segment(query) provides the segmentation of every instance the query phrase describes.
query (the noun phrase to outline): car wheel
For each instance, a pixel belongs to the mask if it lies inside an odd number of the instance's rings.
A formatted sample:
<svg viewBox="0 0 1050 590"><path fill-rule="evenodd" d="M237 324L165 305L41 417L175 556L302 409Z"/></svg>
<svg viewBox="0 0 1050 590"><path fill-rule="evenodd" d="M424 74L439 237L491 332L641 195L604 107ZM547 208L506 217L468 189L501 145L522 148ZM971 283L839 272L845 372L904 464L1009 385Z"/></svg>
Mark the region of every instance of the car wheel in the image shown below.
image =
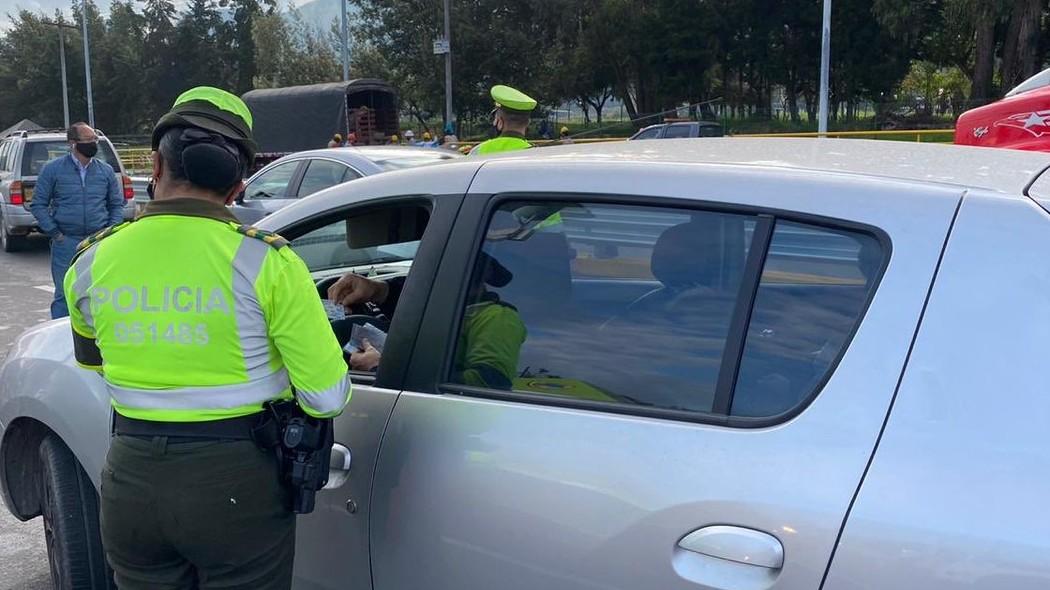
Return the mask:
<svg viewBox="0 0 1050 590"><path fill-rule="evenodd" d="M25 242L25 237L19 236L14 236L10 234L1 216L0 219L0 248L5 252L15 252L20 251Z"/></svg>
<svg viewBox="0 0 1050 590"><path fill-rule="evenodd" d="M100 535L98 497L89 478L66 445L52 434L46 437L40 445L42 506L45 537L53 586L57 590L115 589L105 558Z"/></svg>

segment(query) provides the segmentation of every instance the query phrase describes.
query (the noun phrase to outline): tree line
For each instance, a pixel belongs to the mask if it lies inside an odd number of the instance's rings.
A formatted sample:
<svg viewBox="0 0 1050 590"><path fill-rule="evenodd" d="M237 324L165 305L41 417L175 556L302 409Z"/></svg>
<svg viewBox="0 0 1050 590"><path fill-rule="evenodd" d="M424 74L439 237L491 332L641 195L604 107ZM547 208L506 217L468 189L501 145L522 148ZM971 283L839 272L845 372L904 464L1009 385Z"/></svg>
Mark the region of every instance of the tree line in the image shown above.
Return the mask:
<svg viewBox="0 0 1050 590"><path fill-rule="evenodd" d="M226 88L240 95L254 88L296 85L338 80L342 73L329 36L305 23L297 11L280 12L274 0L191 0L180 12L171 0L114 0L105 18L92 1L74 3L71 19L59 13L47 15L21 10L0 39L0 129L27 118L47 127L57 127L63 124L59 31L64 35L71 119L87 120L83 49L81 30L86 6L96 127L110 134L146 134L181 91L204 84ZM76 26L61 29L55 23Z"/></svg>
<svg viewBox="0 0 1050 590"><path fill-rule="evenodd" d="M537 98L546 109L574 101L588 117L601 122L603 108L614 97L632 119L644 125L647 116L688 105L695 116L768 119L778 115L803 126L816 119L821 37L821 0L452 0L453 93L455 110L460 120L483 120L492 106L486 90L495 83L513 84ZM196 84L219 85L241 93L251 89L339 80L337 27L318 31L270 0L192 0L180 12L170 0L114 0L105 19L91 2L76 2L69 24L80 25L86 5L92 58L96 121L108 133L145 132L179 92ZM1043 68L1050 36L1047 0L835 0L832 27L832 118L842 123L857 119L861 111L873 107L876 124L900 119L958 115L965 108L989 102ZM405 111L421 120L441 119L444 102L444 57L432 54L432 42L442 37L443 16L441 0L350 0L356 9L351 24L352 76L387 78L399 89ZM61 92L58 62L58 30L48 22L64 19L21 11L0 40L0 127L27 117L49 126L61 122ZM79 31L65 30L73 118L84 118L83 61Z"/></svg>

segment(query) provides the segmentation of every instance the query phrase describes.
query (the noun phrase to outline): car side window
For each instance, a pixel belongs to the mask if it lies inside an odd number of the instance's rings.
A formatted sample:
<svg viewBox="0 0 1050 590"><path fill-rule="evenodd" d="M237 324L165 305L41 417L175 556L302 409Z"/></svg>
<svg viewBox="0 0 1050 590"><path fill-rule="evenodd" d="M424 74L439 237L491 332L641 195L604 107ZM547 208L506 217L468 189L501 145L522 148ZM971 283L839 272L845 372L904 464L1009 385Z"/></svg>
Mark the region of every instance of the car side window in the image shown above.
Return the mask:
<svg viewBox="0 0 1050 590"><path fill-rule="evenodd" d="M498 208L491 220L470 282L450 378L459 384L652 408L710 412L734 306L740 293L747 248L756 222L753 216L669 208L587 203L509 203Z"/></svg>
<svg viewBox="0 0 1050 590"><path fill-rule="evenodd" d="M842 353L861 318L884 262L880 241L864 232L821 227L749 214L634 205L547 201L503 203L492 215L472 269L447 380L452 384L590 402L628 412L672 411L767 418L795 408L819 388ZM751 251L761 224L763 240Z"/></svg>
<svg viewBox="0 0 1050 590"><path fill-rule="evenodd" d="M350 168L342 163L324 159L311 159L299 187L296 196L301 198L346 181L346 173Z"/></svg>
<svg viewBox="0 0 1050 590"><path fill-rule="evenodd" d="M654 139L658 138L661 130L661 128L658 127L650 129L641 132L633 139L637 140L650 139Z"/></svg>
<svg viewBox="0 0 1050 590"><path fill-rule="evenodd" d="M288 185L293 178L301 161L291 161L276 165L252 180L245 189L245 198L250 200L276 198L285 198Z"/></svg>
<svg viewBox="0 0 1050 590"><path fill-rule="evenodd" d="M671 125L667 127L664 136L665 139L678 138L686 138L690 137L691 131L691 125Z"/></svg>
<svg viewBox="0 0 1050 590"><path fill-rule="evenodd" d="M791 410L819 387L844 349L863 312L882 267L884 256L880 242L866 233L830 229L798 223L777 221L753 307L730 413L735 416L760 417L772 416Z"/></svg>
<svg viewBox="0 0 1050 590"><path fill-rule="evenodd" d="M9 170L8 162L9 154L11 150L12 140L4 140L0 145L0 172L5 172Z"/></svg>
<svg viewBox="0 0 1050 590"><path fill-rule="evenodd" d="M413 260L419 241L429 219L429 211L423 206L399 206L376 211L372 216L339 216L329 223L292 239L290 244L312 273L335 270L348 270L355 267L406 262ZM390 227L396 217L398 227Z"/></svg>

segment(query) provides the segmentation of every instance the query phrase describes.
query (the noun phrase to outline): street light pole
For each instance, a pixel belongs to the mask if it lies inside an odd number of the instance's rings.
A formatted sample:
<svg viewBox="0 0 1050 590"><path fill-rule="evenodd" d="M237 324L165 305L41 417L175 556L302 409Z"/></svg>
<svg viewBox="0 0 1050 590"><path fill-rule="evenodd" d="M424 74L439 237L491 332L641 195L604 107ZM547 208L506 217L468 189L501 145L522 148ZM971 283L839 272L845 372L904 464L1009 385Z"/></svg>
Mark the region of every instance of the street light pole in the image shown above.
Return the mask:
<svg viewBox="0 0 1050 590"><path fill-rule="evenodd" d="M823 0L823 14L821 60L818 123L818 131L822 136L826 134L828 125L830 57L831 13L832 0Z"/></svg>
<svg viewBox="0 0 1050 590"><path fill-rule="evenodd" d="M88 122L91 127L95 128L91 79L90 58L90 51L88 35L88 9L87 0L83 0L81 4L82 8L83 40L84 48L85 70L88 116Z"/></svg>
<svg viewBox="0 0 1050 590"><path fill-rule="evenodd" d="M347 10L347 0L341 0L341 25L342 47L342 77L343 81L349 81L349 44L348 33Z"/></svg>
<svg viewBox="0 0 1050 590"><path fill-rule="evenodd" d="M61 28L59 28L60 52L60 59L62 83L63 112L64 114L64 126L67 130L70 125L70 120L68 96L66 62L64 44L64 34Z"/></svg>
<svg viewBox="0 0 1050 590"><path fill-rule="evenodd" d="M445 105L446 125L451 124L453 120L452 101L452 62L450 26L450 0L444 0L444 36L448 48L445 54Z"/></svg>

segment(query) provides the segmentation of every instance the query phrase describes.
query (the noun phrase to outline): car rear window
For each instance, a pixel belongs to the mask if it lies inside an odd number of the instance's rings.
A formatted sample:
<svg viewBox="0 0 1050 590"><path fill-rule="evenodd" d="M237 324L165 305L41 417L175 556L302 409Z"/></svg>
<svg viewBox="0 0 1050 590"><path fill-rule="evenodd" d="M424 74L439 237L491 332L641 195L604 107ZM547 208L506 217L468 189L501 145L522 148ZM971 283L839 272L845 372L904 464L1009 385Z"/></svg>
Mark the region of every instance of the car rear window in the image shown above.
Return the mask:
<svg viewBox="0 0 1050 590"><path fill-rule="evenodd" d="M64 140L27 141L22 157L22 176L37 176L45 164L52 160L69 154L68 143ZM120 170L119 161L110 144L106 141L100 141L98 157L113 167L116 172Z"/></svg>

